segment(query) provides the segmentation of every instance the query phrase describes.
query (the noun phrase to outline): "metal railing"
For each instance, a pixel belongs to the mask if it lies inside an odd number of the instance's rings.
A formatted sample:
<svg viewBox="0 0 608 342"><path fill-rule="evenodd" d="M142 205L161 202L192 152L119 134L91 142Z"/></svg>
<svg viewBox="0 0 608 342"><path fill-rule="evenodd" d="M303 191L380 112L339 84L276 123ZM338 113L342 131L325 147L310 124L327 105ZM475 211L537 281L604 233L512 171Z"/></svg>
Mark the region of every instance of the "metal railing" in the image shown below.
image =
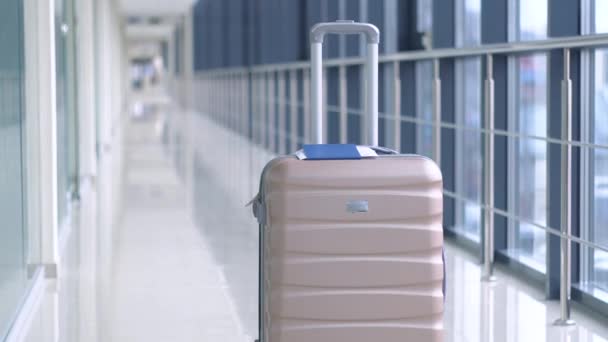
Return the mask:
<svg viewBox="0 0 608 342"><path fill-rule="evenodd" d="M441 159L441 134L442 128L480 133L484 135L483 144L484 176L483 181L484 201L480 203L448 190L444 190L445 195L459 201L471 202L480 207L484 216L484 237L481 245L484 257L482 281L496 282L494 274L494 214L518 222L528 224L560 238L560 318L556 320L555 325L569 325L575 323L570 319L571 263L571 242L596 250L608 252L608 247L571 234L572 146L608 150L608 145L572 140L572 82L570 78L571 50L585 50L608 46L608 34L602 34L513 43L485 45L468 48L453 48L394 53L380 56L380 65L392 65L392 113L380 113L380 118L394 121L391 144L398 148L401 136L401 122L433 126L433 159L439 164ZM224 124L249 137L253 141L279 153L287 152L285 147L288 141L292 150L310 140L310 64L304 61L242 68L216 69L196 74L194 93L201 97L194 100L197 109L210 115ZM562 138L558 139L505 130L496 129L494 125L495 96L493 67L495 56L511 56L563 50L563 79L561 83L561 94ZM496 136L520 139L529 139L561 145L561 227L557 228L537 223L496 207L494 201L494 140ZM486 74L483 81L484 127L476 128L442 121L440 63L441 59L459 59L477 57L484 61ZM412 62L431 61L433 66L432 81L432 121L402 115L400 69L400 62ZM331 111L339 114L338 142L347 142L348 115L361 115L361 109L348 107L347 94L347 67L364 65L363 58L341 58L328 60L324 64L324 68L338 68L338 106L328 105L327 92L323 99L324 113ZM285 121L289 120L289 133Z"/></svg>

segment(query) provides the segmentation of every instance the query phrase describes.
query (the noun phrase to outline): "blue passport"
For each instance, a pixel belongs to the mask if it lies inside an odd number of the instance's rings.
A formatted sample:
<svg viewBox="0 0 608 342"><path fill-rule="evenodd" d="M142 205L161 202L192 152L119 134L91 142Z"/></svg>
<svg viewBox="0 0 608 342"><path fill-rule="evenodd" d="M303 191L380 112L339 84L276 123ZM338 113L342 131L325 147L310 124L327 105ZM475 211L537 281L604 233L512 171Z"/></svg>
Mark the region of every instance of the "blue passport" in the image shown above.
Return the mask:
<svg viewBox="0 0 608 342"><path fill-rule="evenodd" d="M358 150L356 145L352 144L303 144L303 150L307 160L329 160L352 159L361 159L361 156Z"/></svg>

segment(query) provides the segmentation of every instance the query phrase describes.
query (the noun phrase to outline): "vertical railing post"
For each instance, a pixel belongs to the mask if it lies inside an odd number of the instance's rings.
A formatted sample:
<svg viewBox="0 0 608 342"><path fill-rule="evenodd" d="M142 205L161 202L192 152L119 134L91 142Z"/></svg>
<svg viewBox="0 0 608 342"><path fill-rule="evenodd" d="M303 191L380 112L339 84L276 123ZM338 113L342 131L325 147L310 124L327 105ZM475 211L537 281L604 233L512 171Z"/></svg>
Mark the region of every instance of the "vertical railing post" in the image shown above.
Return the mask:
<svg viewBox="0 0 608 342"><path fill-rule="evenodd" d="M239 104L241 95L237 85L238 74L235 72L231 75L230 82L230 87L228 88L229 92L227 94L227 102L231 102L230 101L232 97L232 106L231 110L232 114L232 118L233 132L238 133L239 106Z"/></svg>
<svg viewBox="0 0 608 342"><path fill-rule="evenodd" d="M222 80L219 108L220 114L225 128L230 129L230 115L226 99L226 95L228 91L229 81L229 75L224 74L221 76Z"/></svg>
<svg viewBox="0 0 608 342"><path fill-rule="evenodd" d="M238 104L238 100L236 101L234 100L239 98L240 94L239 95L238 90L236 87L236 74L232 73L229 77L228 81L228 85L226 95L226 102L230 111L231 119L231 129L236 132L237 128ZM231 95L234 96L231 102Z"/></svg>
<svg viewBox="0 0 608 342"><path fill-rule="evenodd" d="M269 149L272 153L276 153L278 150L276 144L276 133L277 135L276 126L276 100L277 100L275 87L276 83L275 79L276 75L276 71L272 71L268 73L269 77L268 92L267 96L269 109L268 110L269 116L267 132L268 138L268 143Z"/></svg>
<svg viewBox="0 0 608 342"><path fill-rule="evenodd" d="M226 127L230 130L232 130L232 121L233 117L232 110L233 104L227 100L227 94L232 91L231 86L232 88L231 80L232 82L232 77L230 73L226 74L228 75L224 75L224 84L222 90L222 109L224 118L226 123Z"/></svg>
<svg viewBox="0 0 608 342"><path fill-rule="evenodd" d="M223 127L226 128L228 127L226 116L226 110L224 96L225 92L226 80L226 75L222 74L219 77L220 81L219 85L218 94L217 110L218 116Z"/></svg>
<svg viewBox="0 0 608 342"><path fill-rule="evenodd" d="M316 142L316 133L311 132L312 118L312 114L310 94L311 88L310 84L311 80L311 72L305 69L302 71L303 75L302 80L303 102L304 128L303 130L305 143L312 143Z"/></svg>
<svg viewBox="0 0 608 342"><path fill-rule="evenodd" d="M486 79L484 83L485 117L485 128L486 126L484 160L485 164L484 191L485 202L484 219L484 237L483 250L484 260L482 281L493 282L496 278L493 273L494 263L494 90L493 67L493 60L492 55L488 54L486 58Z"/></svg>
<svg viewBox="0 0 608 342"><path fill-rule="evenodd" d="M560 275L560 318L555 321L554 325L565 326L574 325L575 323L570 317L571 281L571 245L570 241L571 231L571 200L570 196L571 192L571 134L572 110L572 85L570 77L570 49L565 48L563 58L563 78L561 86L562 108L562 139L566 142L562 145L561 156L561 236L560 266L561 270Z"/></svg>
<svg viewBox="0 0 608 342"><path fill-rule="evenodd" d="M229 75L224 74L221 76L222 80L219 108L220 114L225 128L230 129L230 115L226 99L226 95L228 91L229 81Z"/></svg>
<svg viewBox="0 0 608 342"><path fill-rule="evenodd" d="M286 116L285 105L286 103L285 98L287 94L285 90L286 84L285 79L286 71L280 70L282 71L278 71L278 87L277 92L278 120L277 125L279 130L275 133L278 135L278 144L277 148L278 154L282 155L286 153L286 138L287 140L286 131Z"/></svg>
<svg viewBox="0 0 608 342"><path fill-rule="evenodd" d="M216 104L216 112L220 121L221 125L225 128L227 127L227 122L226 118L224 94L225 92L225 84L226 84L225 80L226 76L224 75L220 75L219 78L220 79L218 93L218 100Z"/></svg>
<svg viewBox="0 0 608 342"><path fill-rule="evenodd" d="M230 87L228 88L229 92L227 94L227 102L230 103L231 93L234 97L231 109L232 115L232 121L233 131L238 133L239 106L240 97L241 95L239 90L237 86L237 74L235 73L231 75L230 82Z"/></svg>
<svg viewBox="0 0 608 342"><path fill-rule="evenodd" d="M248 118L247 111L248 113L247 106L247 90L245 81L247 76L246 76L245 72L241 71L238 76L237 81L237 86L241 94L239 104L239 113L238 111L239 119L239 134L247 138L246 130L247 118Z"/></svg>
<svg viewBox="0 0 608 342"><path fill-rule="evenodd" d="M251 93L252 115L251 119L252 119L251 125L252 131L252 138L253 142L259 144L258 133L258 116L260 111L259 108L259 96L260 89L259 82L259 78L257 73L252 71L251 76L251 87L252 85Z"/></svg>
<svg viewBox="0 0 608 342"><path fill-rule="evenodd" d="M328 143L328 75L328 70L324 70L322 77L322 90L323 88L322 95L322 115L320 119L322 123L321 135L322 139L321 143Z"/></svg>
<svg viewBox="0 0 608 342"><path fill-rule="evenodd" d="M217 123L217 119L215 115L214 109L217 92L217 87L218 86L214 87L209 86L212 84L216 84L217 85L216 81L217 81L215 77L211 75L208 80L207 87L209 95L208 100L208 115L212 120L213 122Z"/></svg>
<svg viewBox="0 0 608 342"><path fill-rule="evenodd" d="M237 80L237 87L240 93L239 110L237 114L239 118L238 123L239 121L239 134L246 137L245 131L247 114L247 105L246 107L247 102L246 95L247 95L247 91L245 83L246 76L242 70L238 75Z"/></svg>
<svg viewBox="0 0 608 342"><path fill-rule="evenodd" d="M324 90L326 87L322 80L323 75L322 54L322 42L311 43L311 63L310 81L313 85L312 89L309 82L309 94L312 98L311 109L310 107L311 113L308 119L310 121L311 135L310 140L312 143L319 144L323 142L323 122L322 122L324 107Z"/></svg>
<svg viewBox="0 0 608 342"><path fill-rule="evenodd" d="M235 96L239 96L234 93L234 76L232 73L228 73L224 90L224 107L227 112L227 116L228 128L234 132L235 126L235 101L228 101L229 95L227 94L232 94Z"/></svg>
<svg viewBox="0 0 608 342"><path fill-rule="evenodd" d="M234 84L235 90L238 94L237 101L235 105L235 122L236 128L235 128L237 135L242 135L243 121L244 117L243 112L244 93L242 87L242 75L240 71L235 72L235 77Z"/></svg>
<svg viewBox="0 0 608 342"><path fill-rule="evenodd" d="M243 108L244 98L245 94L242 87L242 75L240 71L237 71L235 77L234 83L235 91L238 92L238 100L235 106L235 111L236 119L235 117L236 125L236 131L238 135L242 135L243 121L244 117L243 112L244 114Z"/></svg>
<svg viewBox="0 0 608 342"><path fill-rule="evenodd" d="M217 83L216 82L217 86L218 87L214 88L214 98L212 99L213 103L212 106L212 110L214 117L215 121L219 124L223 126L223 122L221 120L221 116L219 112L220 103L221 99L221 89L223 85L223 83L221 77L217 76L213 78Z"/></svg>
<svg viewBox="0 0 608 342"><path fill-rule="evenodd" d="M218 77L212 75L210 79L210 84L214 84L215 86L216 87L209 86L211 97L210 95L209 108L210 116L214 122L219 124L219 121L215 111L218 93L219 83L219 78L216 78Z"/></svg>
<svg viewBox="0 0 608 342"><path fill-rule="evenodd" d="M226 114L225 97L226 79L226 75L221 75L220 78L219 94L218 98L219 100L217 103L217 112L224 128L228 128L228 122Z"/></svg>
<svg viewBox="0 0 608 342"><path fill-rule="evenodd" d="M241 133L244 137L249 139L249 134L248 130L249 124L249 89L248 84L249 77L248 72L242 72L241 75L240 84L241 88L241 92L243 96L241 100L241 110L240 114L242 118L241 123Z"/></svg>
<svg viewBox="0 0 608 342"><path fill-rule="evenodd" d="M239 94L239 101L237 105L236 120L236 131L239 135L243 135L243 130L245 118L245 106L243 105L245 101L245 93L243 90L243 77L242 72L238 71L236 75L235 86Z"/></svg>
<svg viewBox="0 0 608 342"><path fill-rule="evenodd" d="M265 84L265 80L263 72L257 72L256 75L258 89L256 94L257 110L256 118L255 127L257 138L258 145L263 147L264 145L263 125L266 111L264 106Z"/></svg>
<svg viewBox="0 0 608 342"><path fill-rule="evenodd" d="M250 84L249 79L250 81L250 74L248 70L242 73L241 88L243 93L242 110L241 115L245 116L244 117L242 128L242 135L248 139L251 143L251 137L249 131L251 117L250 114L252 109L250 105Z"/></svg>
<svg viewBox="0 0 608 342"><path fill-rule="evenodd" d="M441 166L441 90L440 67L438 59L434 59L433 62L433 106L432 110L433 118L433 157L437 165Z"/></svg>
<svg viewBox="0 0 608 342"><path fill-rule="evenodd" d="M343 64L339 68L339 109L340 131L340 143L347 143L347 91L346 72L346 68Z"/></svg>
<svg viewBox="0 0 608 342"><path fill-rule="evenodd" d="M272 134L274 127L274 110L273 112L274 104L272 98L274 95L273 79L274 75L273 75L272 71L266 71L266 89L264 94L265 98L266 119L264 123L264 140L266 149L274 152L274 144L273 146L274 139L272 139Z"/></svg>
<svg viewBox="0 0 608 342"><path fill-rule="evenodd" d="M269 77L267 72L262 72L260 76L261 80L261 96L260 101L261 106L260 129L261 146L266 149L270 148L269 147L268 135L268 130L270 114L269 97L270 97L268 89L269 89Z"/></svg>
<svg viewBox="0 0 608 342"><path fill-rule="evenodd" d="M228 73L223 75L222 99L221 108L222 112L222 116L225 121L225 125L228 130L232 130L232 103L227 102L227 95L231 90L231 77L230 73Z"/></svg>
<svg viewBox="0 0 608 342"><path fill-rule="evenodd" d="M222 106L225 113L225 117L228 129L233 130L234 126L233 122L234 116L234 103L228 100L228 94L233 91L232 86L232 76L229 72L224 78L225 78L222 97L223 101Z"/></svg>
<svg viewBox="0 0 608 342"><path fill-rule="evenodd" d="M400 67L400 62L396 60L393 64L393 79L394 83L393 90L394 132L393 147L396 151L400 151L401 147L401 90Z"/></svg>
<svg viewBox="0 0 608 342"><path fill-rule="evenodd" d="M298 107L299 109L298 100L298 93L297 70L291 70L289 78L290 86L289 102L290 114L290 134L289 138L291 142L290 146L292 151L296 151L299 147L298 130Z"/></svg>
<svg viewBox="0 0 608 342"><path fill-rule="evenodd" d="M231 87L234 94L233 113L233 120L234 130L238 135L239 131L240 109L240 105L242 94L240 90L239 83L239 76L236 71L233 76L231 81L232 85ZM227 97L230 98L230 92Z"/></svg>
<svg viewBox="0 0 608 342"><path fill-rule="evenodd" d="M234 119L234 131L238 134L240 133L241 105L242 97L243 95L240 88L240 76L238 72L235 72L232 79L232 87L235 96L235 100L233 105ZM228 96L230 99L230 94Z"/></svg>
<svg viewBox="0 0 608 342"><path fill-rule="evenodd" d="M232 109L233 115L233 130L237 133L239 133L240 105L240 103L242 94L241 94L238 82L239 78L237 73L235 72L231 79L231 90L235 93L233 93L235 97L233 101L234 101ZM228 94L228 99L231 97L229 92Z"/></svg>

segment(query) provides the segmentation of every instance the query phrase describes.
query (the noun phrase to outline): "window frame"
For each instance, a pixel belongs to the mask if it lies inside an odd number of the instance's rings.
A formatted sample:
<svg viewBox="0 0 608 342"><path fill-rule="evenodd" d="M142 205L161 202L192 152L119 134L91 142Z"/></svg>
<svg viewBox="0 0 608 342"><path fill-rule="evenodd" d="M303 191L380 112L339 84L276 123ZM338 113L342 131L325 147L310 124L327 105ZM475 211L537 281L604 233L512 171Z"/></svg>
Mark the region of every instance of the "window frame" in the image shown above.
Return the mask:
<svg viewBox="0 0 608 342"><path fill-rule="evenodd" d="M580 193L580 207L588 209L581 212L579 219L581 239L593 242L596 229L595 218L596 207L595 188L595 155L596 149L592 147L581 148L580 165L581 169L579 181L581 182ZM581 88L580 93L581 99L588 99L580 101L581 123L581 141L587 143L595 143L595 77L596 49L582 49L581 54L581 71L580 76ZM595 256L596 251L589 247L580 246L580 271L578 283L574 285L577 291L577 299L594 307L599 307L601 311L608 312L608 289L596 285ZM580 0L581 10L580 35L586 35L596 34L595 23L596 15L595 0ZM607 296L600 298L593 293L598 291ZM601 50L608 51L604 48L597 48ZM608 59L608 53L603 57Z"/></svg>
<svg viewBox="0 0 608 342"><path fill-rule="evenodd" d="M64 25L68 30L62 34L63 44L55 44L55 48L63 48L63 61L55 60L55 64L64 63L62 67L65 79L61 85L63 89L64 107L64 119L65 141L60 142L57 139L57 151L62 148L65 155L65 160L57 160L58 163L64 161L65 174L58 174L57 177L67 177L61 183L58 179L58 185L64 184L65 188L57 189L58 195L58 208L61 208L61 201L65 201L63 205L64 212L58 210L58 227L60 240L64 241L68 236L73 225L74 203L79 199L79 178L78 174L79 164L79 129L78 108L77 60L76 43L77 37L76 28L76 2L72 0L62 0L62 14L63 23L55 22L55 26ZM56 84L55 90L56 96L60 84ZM56 74L59 69L56 67ZM59 126L56 131L59 132ZM66 244L62 242L62 246Z"/></svg>
<svg viewBox="0 0 608 342"><path fill-rule="evenodd" d="M579 275L573 279L572 294L573 299L603 314L608 314L608 290L594 286L595 279L594 250L589 247L582 246L578 249L580 254L578 265L572 265L573 268L579 266ZM580 54L580 98L589 100L580 100L580 140L584 143L593 143L595 139L595 49L581 49ZM581 148L580 157L580 170L579 180L581 185L579 190L580 198L579 206L588 210L581 210L580 215L577 219L580 226L580 237L584 240L593 241L595 226L595 149L591 147ZM594 24L595 6L595 0L580 0L581 10L580 35L595 34ZM602 297L598 296L598 290Z"/></svg>
<svg viewBox="0 0 608 342"><path fill-rule="evenodd" d="M24 0L25 49L24 54L26 63L25 76L26 151L28 187L27 192L28 204L27 216L29 245L28 266L33 271L42 267L50 278L56 274L56 266L59 261L57 202L56 109L56 96L54 38L54 9L51 2L33 0ZM40 56L50 56L50 58L40 58Z"/></svg>
<svg viewBox="0 0 608 342"><path fill-rule="evenodd" d="M580 175L581 187L581 208L589 208L580 216L579 221L581 225L581 238L587 240L591 239L592 229L594 222L593 214L595 210L594 205L594 191L593 187L594 181L594 164L593 151L589 148L583 148L581 151L581 171ZM592 75L594 74L593 52L586 49L581 51L581 98L590 98L594 91L594 84ZM587 101L581 101L581 141L590 142L594 140L593 124L594 118L594 101L591 100ZM594 4L595 0L581 0L581 34L593 34L593 20ZM588 248L581 248L581 270L579 282L589 282L593 273L592 251Z"/></svg>
<svg viewBox="0 0 608 342"><path fill-rule="evenodd" d="M26 265L30 282L12 323L6 340L21 340L26 336L38 310L46 290L45 284L48 278L56 278L59 255L57 220L57 202L56 135L55 78L54 9L52 1L22 0L23 48L23 60L25 65L23 79L22 97L24 121L22 125L24 147L22 151L25 166L24 177L26 185L24 189L25 213L24 222L27 242ZM58 320L57 311L52 308L45 313L44 318L51 322ZM50 336L56 333L55 326L49 328L46 335Z"/></svg>

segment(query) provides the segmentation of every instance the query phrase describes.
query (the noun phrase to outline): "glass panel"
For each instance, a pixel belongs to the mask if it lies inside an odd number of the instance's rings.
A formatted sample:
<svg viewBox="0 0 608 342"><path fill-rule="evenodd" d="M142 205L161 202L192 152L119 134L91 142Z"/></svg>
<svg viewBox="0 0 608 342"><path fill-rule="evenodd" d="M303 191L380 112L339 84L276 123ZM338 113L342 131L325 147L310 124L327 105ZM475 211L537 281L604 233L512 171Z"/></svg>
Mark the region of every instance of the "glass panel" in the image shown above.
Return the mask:
<svg viewBox="0 0 608 342"><path fill-rule="evenodd" d="M546 178L547 172L547 143L541 140L526 138L514 139L511 147L515 155L514 170L516 174L511 183L514 209L517 215L528 221L546 226L547 206L546 200L547 190ZM535 54L520 57L516 64L516 88L515 119L512 123L517 126L518 132L525 135L546 136L547 128L547 58L545 54ZM546 240L546 235L545 231L527 223L519 222L513 222L510 239L510 248L521 261L540 271L545 272ZM533 40L547 38L547 0L537 1L520 1L518 35L520 40Z"/></svg>
<svg viewBox="0 0 608 342"><path fill-rule="evenodd" d="M516 193L516 209L519 216L526 220L545 225L547 208L546 198L547 188L546 180L547 148L546 142L534 139L522 138L517 141L517 163L518 185ZM520 58L518 67L519 79L518 85L519 93L519 111L518 124L520 133L545 137L547 128L546 121L547 114L546 101L546 55L533 55ZM545 231L526 223L520 223L516 230L515 247L521 260L540 270L545 270L546 238Z"/></svg>
<svg viewBox="0 0 608 342"><path fill-rule="evenodd" d="M432 29L432 12L433 0L417 0L417 32L430 32Z"/></svg>
<svg viewBox="0 0 608 342"><path fill-rule="evenodd" d="M459 62L459 85L456 116L457 124L463 128L456 131L456 151L457 155L456 184L456 192L467 200L456 200L457 209L455 229L474 241L479 241L481 224L481 210L483 173L482 162L483 162L482 135L477 129L481 129L481 91L481 64L479 58L472 58Z"/></svg>
<svg viewBox="0 0 608 342"><path fill-rule="evenodd" d="M608 20L606 20L606 13L608 13L608 0L595 0L594 17L594 33L608 33Z"/></svg>
<svg viewBox="0 0 608 342"><path fill-rule="evenodd" d="M73 4L72 0L55 0L55 30L56 52L56 95L57 117L57 149L58 195L58 216L61 224L68 213L68 207L73 189L76 165L75 140L74 91L75 87L73 70L74 64L73 27L71 19Z"/></svg>
<svg viewBox="0 0 608 342"><path fill-rule="evenodd" d="M594 162L592 171L594 176L592 185L593 201L593 225L589 237L593 241L607 247L608 245L608 149L592 149ZM608 144L608 128L606 124L608 117L608 49L599 49L594 52L593 59L593 66L594 74L592 78L594 93L593 110L593 131L594 141L599 144ZM604 291L608 291L608 253L591 249L589 264L591 270L589 279L591 285ZM594 33L608 33L608 23L605 19L605 15L608 11L608 1L604 0L595 0Z"/></svg>
<svg viewBox="0 0 608 342"><path fill-rule="evenodd" d="M433 158L433 139L432 114L432 86L433 64L429 61L423 62L416 62L415 67L416 96L415 101L415 106L417 119L422 120L425 124L416 124L416 153ZM432 0L417 0L417 30L424 35L426 43L429 43L427 38L430 38L430 33L432 29Z"/></svg>
<svg viewBox="0 0 608 342"><path fill-rule="evenodd" d="M26 257L26 236L27 232L24 220L25 209L24 182L23 128L23 59L22 2L18 0L1 0L0 6L0 74L0 215L2 219L0 227L0 340L3 340L27 286Z"/></svg>
<svg viewBox="0 0 608 342"><path fill-rule="evenodd" d="M465 128L456 130L456 152L457 156L456 175L456 192L467 200L456 200L456 219L455 230L475 241L479 241L480 237L481 217L482 185L483 178L482 167L482 134L476 130L481 129L482 97L481 63L479 58L467 58L469 59L458 60L456 65L457 69L456 106L456 121L459 126ZM459 47L480 45L481 41L480 36L481 0L466 0L459 3L459 12L457 34L457 43Z"/></svg>
<svg viewBox="0 0 608 342"><path fill-rule="evenodd" d="M461 7L462 14L458 30L459 30L458 45L459 47L474 46L481 44L481 0L464 0Z"/></svg>
<svg viewBox="0 0 608 342"><path fill-rule="evenodd" d="M608 229L605 228L608 226L608 151L601 149L597 149L594 153L595 162L594 169L595 176L594 179L594 211L593 220L594 224L590 236L591 240L604 246L608 246ZM595 285L602 287L603 290L608 291L608 253L601 251L591 250L591 257L590 262L591 272L589 281ZM596 120L598 120L597 115L608 120L608 114L605 107L601 114L596 108ZM603 134L606 134L605 128Z"/></svg>
<svg viewBox="0 0 608 342"><path fill-rule="evenodd" d="M416 153L433 158L433 128L432 124L433 120L432 105L433 92L432 87L433 64L428 60L423 62L416 62L415 68L416 86L416 111L418 118L424 123L416 125Z"/></svg>
<svg viewBox="0 0 608 342"><path fill-rule="evenodd" d="M586 237L591 240L604 246L608 246L608 193L608 150L599 148L590 148L589 152L590 156L588 162L590 171L588 174L591 178L588 191L592 202L588 212L591 218ZM591 74L589 80L591 92L590 102L591 112L591 123L588 132L592 141L598 144L608 144L608 130L606 126L606 120L608 120L608 49L598 49L590 54L591 66ZM606 300L608 291L608 253L590 248L584 250L584 267L587 271L585 289L591 292L593 296ZM605 19L605 14L608 10L608 1L596 0L594 3L590 33L608 33L608 23Z"/></svg>
<svg viewBox="0 0 608 342"><path fill-rule="evenodd" d="M547 37L547 31L548 11L547 0L541 0L529 1L519 0L519 15L518 36L520 41L543 39Z"/></svg>
<svg viewBox="0 0 608 342"><path fill-rule="evenodd" d="M68 143L67 138L67 108L66 51L66 39L67 27L64 16L65 0L57 0L55 3L55 28L56 60L56 95L57 117L57 162L58 182L57 186L58 190L58 216L61 222L67 212L66 208L67 178L67 152L66 147Z"/></svg>

